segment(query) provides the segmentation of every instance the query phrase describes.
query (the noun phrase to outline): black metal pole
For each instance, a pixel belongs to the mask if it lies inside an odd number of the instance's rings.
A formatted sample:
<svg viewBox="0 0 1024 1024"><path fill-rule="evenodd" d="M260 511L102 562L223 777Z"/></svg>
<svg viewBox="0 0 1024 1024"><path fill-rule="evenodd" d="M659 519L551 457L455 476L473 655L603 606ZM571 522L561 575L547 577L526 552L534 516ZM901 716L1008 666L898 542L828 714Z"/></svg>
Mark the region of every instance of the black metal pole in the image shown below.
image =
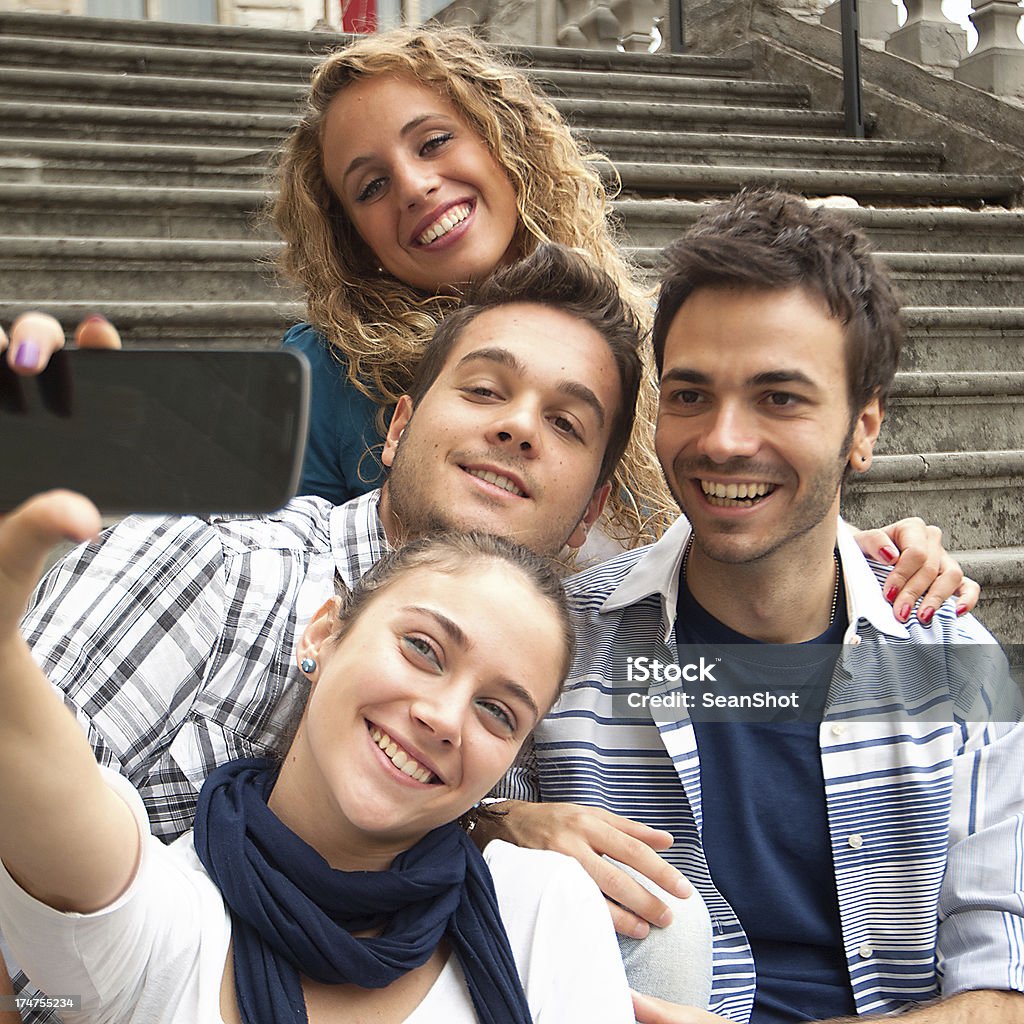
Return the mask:
<svg viewBox="0 0 1024 1024"><path fill-rule="evenodd" d="M861 138L865 137L859 57L859 23L858 0L841 0L841 24L845 127L848 137Z"/></svg>
<svg viewBox="0 0 1024 1024"><path fill-rule="evenodd" d="M670 52L680 54L685 52L685 44L683 14L683 0L669 0L668 11L669 33L669 46Z"/></svg>

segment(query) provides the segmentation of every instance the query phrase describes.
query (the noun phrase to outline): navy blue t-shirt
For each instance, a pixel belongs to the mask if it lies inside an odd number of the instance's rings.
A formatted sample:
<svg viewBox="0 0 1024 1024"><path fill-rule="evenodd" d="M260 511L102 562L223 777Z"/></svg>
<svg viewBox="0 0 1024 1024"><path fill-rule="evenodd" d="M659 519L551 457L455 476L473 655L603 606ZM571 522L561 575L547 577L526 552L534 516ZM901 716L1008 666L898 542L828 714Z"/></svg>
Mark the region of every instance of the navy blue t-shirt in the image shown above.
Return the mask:
<svg viewBox="0 0 1024 1024"><path fill-rule="evenodd" d="M320 332L307 322L291 327L284 336L283 345L303 352L311 365L311 400L308 439L299 491L300 495L317 495L339 504L366 493L384 482L384 468L379 458L384 440L375 422L379 406L354 386L348 378L343 356L332 348Z"/></svg>
<svg viewBox="0 0 1024 1024"><path fill-rule="evenodd" d="M758 983L750 1024L784 1024L857 1014L842 941L819 746L820 711L808 721L702 721L693 719L700 762L703 812L702 839L712 879L736 913L751 942ZM758 668L755 650L746 666L740 666L733 645L763 645L728 628L701 607L680 579L676 629L681 661L693 660L684 645L729 645L731 655L722 659L719 675L731 665L744 673L744 686L760 687L751 675L768 673L763 688L778 691L778 655L787 660L787 683L804 693L826 693L848 617L841 577L834 625L814 641L772 650L773 670Z"/></svg>

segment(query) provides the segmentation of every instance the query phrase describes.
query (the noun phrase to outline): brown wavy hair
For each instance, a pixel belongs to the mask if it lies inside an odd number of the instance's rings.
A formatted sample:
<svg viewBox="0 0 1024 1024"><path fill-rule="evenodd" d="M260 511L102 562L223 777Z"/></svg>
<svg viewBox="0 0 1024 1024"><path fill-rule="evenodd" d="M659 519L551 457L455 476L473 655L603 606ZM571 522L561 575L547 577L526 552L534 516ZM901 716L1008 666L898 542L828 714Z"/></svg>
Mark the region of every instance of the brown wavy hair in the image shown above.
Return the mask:
<svg viewBox="0 0 1024 1024"><path fill-rule="evenodd" d="M404 75L439 91L483 139L515 188L519 222L512 249L524 256L546 241L580 249L611 277L644 326L652 319L653 299L615 241L607 193L597 169L605 157L583 151L554 107L537 93L524 74L488 46L463 30L406 28L368 36L324 59L313 72L310 93L302 117L285 142L278 161L278 192L270 215L285 243L279 262L284 275L304 288L308 318L340 353L350 382L381 407L380 428L384 433L384 410L408 390L422 350L442 317L462 303L458 296L426 294L378 269L378 261L353 227L323 174L321 143L322 121L332 99L350 83L379 75ZM602 527L629 547L656 539L675 516L652 445L658 393L648 366L638 403L637 426L616 475Z"/></svg>

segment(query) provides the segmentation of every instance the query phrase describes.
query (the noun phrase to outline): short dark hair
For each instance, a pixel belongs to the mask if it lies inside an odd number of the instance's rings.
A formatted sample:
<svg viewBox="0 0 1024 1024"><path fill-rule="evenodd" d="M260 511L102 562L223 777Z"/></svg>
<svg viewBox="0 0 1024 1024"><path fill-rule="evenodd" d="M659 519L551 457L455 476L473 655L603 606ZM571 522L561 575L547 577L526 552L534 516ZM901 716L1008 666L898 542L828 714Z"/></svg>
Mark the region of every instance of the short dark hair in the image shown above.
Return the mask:
<svg viewBox="0 0 1024 1024"><path fill-rule="evenodd" d="M618 368L621 395L597 481L600 486L612 476L624 452L632 432L642 372L639 322L621 297L613 280L578 251L553 243L542 244L527 257L507 267L501 268L470 291L463 306L449 314L439 325L420 360L409 391L414 408L435 383L463 330L484 311L509 304L534 303L557 309L588 324L605 340Z"/></svg>
<svg viewBox="0 0 1024 1024"><path fill-rule="evenodd" d="M820 206L813 207L800 197L769 188L744 190L705 213L685 235L664 250L666 264L652 334L655 361L659 378L663 370L666 336L682 304L700 287L724 287L778 289L802 287L823 297L832 316L843 324L846 340L847 389L852 416L876 396L884 410L897 367L904 331L897 299L885 268L875 257L864 234L835 210Z"/></svg>

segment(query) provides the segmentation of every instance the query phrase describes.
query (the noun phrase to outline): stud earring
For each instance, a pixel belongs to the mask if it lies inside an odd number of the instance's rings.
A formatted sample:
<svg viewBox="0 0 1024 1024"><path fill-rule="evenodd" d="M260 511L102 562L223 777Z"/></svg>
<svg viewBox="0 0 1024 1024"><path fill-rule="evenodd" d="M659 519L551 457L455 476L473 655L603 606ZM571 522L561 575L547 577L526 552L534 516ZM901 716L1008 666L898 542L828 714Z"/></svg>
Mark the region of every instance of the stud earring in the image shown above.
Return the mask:
<svg viewBox="0 0 1024 1024"><path fill-rule="evenodd" d="M301 660L299 667L304 674L311 674L317 670L317 663L315 659L308 657L306 657Z"/></svg>

